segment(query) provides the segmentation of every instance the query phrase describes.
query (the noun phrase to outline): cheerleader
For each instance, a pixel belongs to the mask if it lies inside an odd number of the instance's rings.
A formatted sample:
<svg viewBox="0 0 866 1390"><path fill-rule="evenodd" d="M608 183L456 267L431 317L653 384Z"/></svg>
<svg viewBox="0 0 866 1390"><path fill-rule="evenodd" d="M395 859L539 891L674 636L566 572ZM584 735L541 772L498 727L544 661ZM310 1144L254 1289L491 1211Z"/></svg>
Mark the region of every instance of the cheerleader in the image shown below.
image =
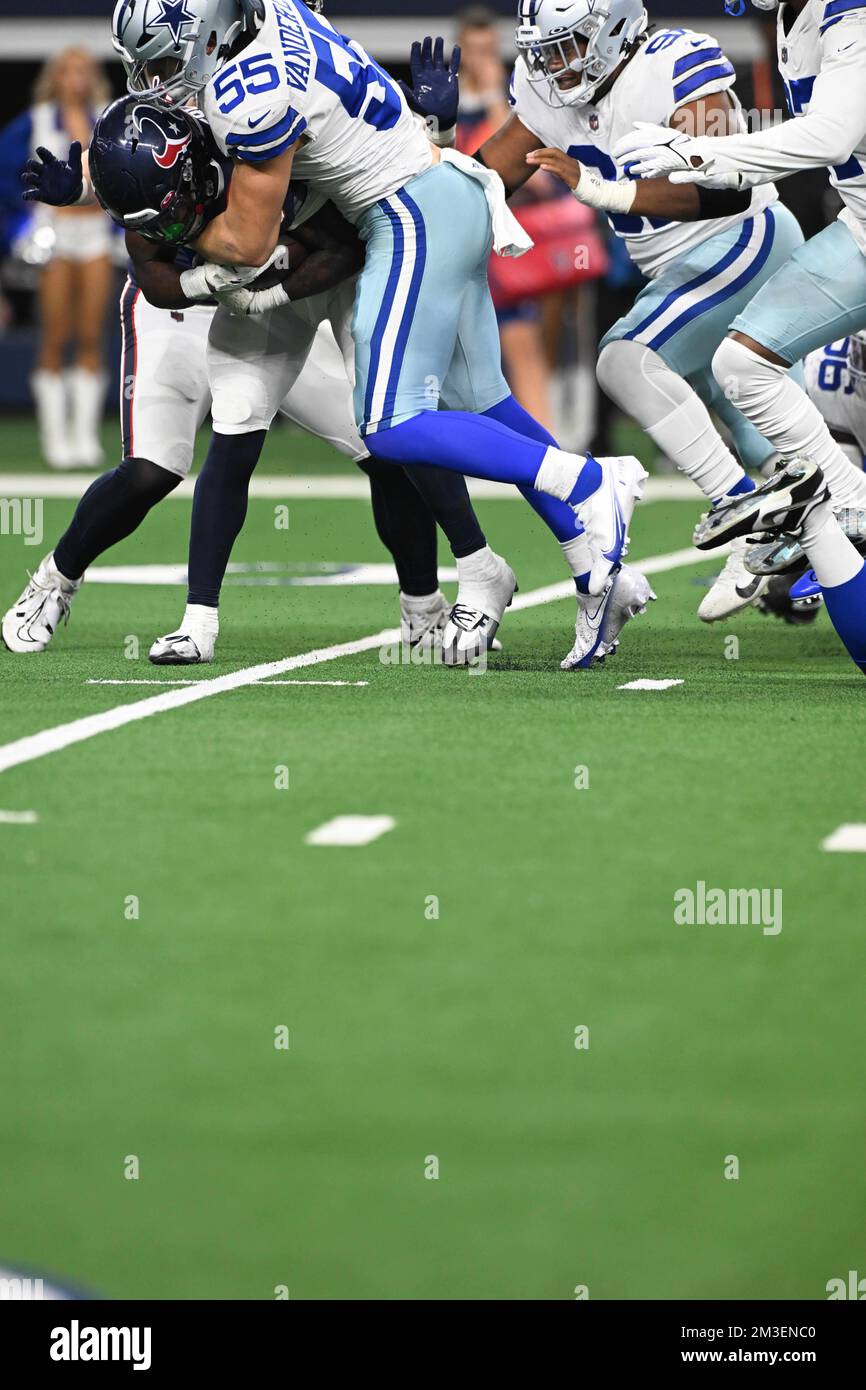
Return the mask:
<svg viewBox="0 0 866 1390"><path fill-rule="evenodd" d="M98 467L104 459L99 436L106 386L103 358L104 319L113 281L111 224L93 200L72 207L52 208L39 205L35 235L49 257L39 277L38 295L41 325L40 348L30 383L36 405L43 459L53 468ZM87 149L94 121L111 97L103 71L85 50L70 47L48 62L37 80L33 106L0 134L0 182L5 188L16 185L24 165L40 146L65 159L73 140Z"/></svg>

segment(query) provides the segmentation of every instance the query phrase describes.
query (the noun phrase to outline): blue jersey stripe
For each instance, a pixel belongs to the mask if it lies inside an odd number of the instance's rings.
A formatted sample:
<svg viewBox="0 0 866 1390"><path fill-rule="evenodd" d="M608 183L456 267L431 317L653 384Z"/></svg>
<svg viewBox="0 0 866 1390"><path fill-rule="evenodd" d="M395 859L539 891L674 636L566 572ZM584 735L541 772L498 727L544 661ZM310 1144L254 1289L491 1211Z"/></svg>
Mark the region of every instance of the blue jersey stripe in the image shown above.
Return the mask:
<svg viewBox="0 0 866 1390"><path fill-rule="evenodd" d="M382 413L382 420L389 421L395 413L397 391L409 337L413 324L426 264L426 228L422 214L417 204L404 190L395 195L394 200L399 203L411 214L415 228L415 262L406 305L398 333Z"/></svg>
<svg viewBox="0 0 866 1390"><path fill-rule="evenodd" d="M285 116L281 120L265 130L235 133L229 134L226 138L227 146L232 147L241 145L252 147L274 142L282 136L288 134L295 122L299 119L298 114L293 108L289 108Z"/></svg>
<svg viewBox="0 0 866 1390"><path fill-rule="evenodd" d="M246 162L267 162L287 152L296 142L306 123L302 121L287 138L275 145L262 149L250 150L240 147L233 151L240 159Z"/></svg>
<svg viewBox="0 0 866 1390"><path fill-rule="evenodd" d="M388 322L402 266L404 247L404 236L402 223L389 207L387 201L383 201L377 205L386 213L391 223L393 239L392 261L387 284L371 340L370 359L368 371L364 414L365 422L370 422L372 411L372 400L380 368L383 338Z"/></svg>
<svg viewBox="0 0 866 1390"><path fill-rule="evenodd" d="M866 9L866 5L863 0L831 0L825 7L820 33L822 35L847 15L856 11Z"/></svg>
<svg viewBox="0 0 866 1390"><path fill-rule="evenodd" d="M722 60L724 56L719 46L701 48L676 60L673 70L673 77L678 78L694 68L711 61Z"/></svg>
<svg viewBox="0 0 866 1390"><path fill-rule="evenodd" d="M735 76L735 71L731 63L726 59L720 63L704 68L688 77L674 87L674 102L679 102L713 82Z"/></svg>
<svg viewBox="0 0 866 1390"><path fill-rule="evenodd" d="M625 336L635 338L646 330L679 299L700 288L728 268L738 257L748 244L754 228L754 218L748 218L743 223L740 235L735 243L718 262L699 275L672 290L656 308L630 332Z"/></svg>

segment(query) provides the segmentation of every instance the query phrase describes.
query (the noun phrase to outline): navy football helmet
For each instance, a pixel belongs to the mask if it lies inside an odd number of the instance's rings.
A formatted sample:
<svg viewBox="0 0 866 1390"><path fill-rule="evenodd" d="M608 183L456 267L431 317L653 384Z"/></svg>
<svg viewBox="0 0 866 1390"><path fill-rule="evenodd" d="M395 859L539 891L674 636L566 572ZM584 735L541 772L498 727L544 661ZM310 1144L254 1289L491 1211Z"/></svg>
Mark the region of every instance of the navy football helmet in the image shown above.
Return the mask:
<svg viewBox="0 0 866 1390"><path fill-rule="evenodd" d="M220 154L206 124L193 111L180 107L168 107L157 101L129 95L114 102L97 120L90 145L89 173L97 199L114 222L151 240L182 244L194 239L216 212L218 201L225 190L228 161Z"/></svg>

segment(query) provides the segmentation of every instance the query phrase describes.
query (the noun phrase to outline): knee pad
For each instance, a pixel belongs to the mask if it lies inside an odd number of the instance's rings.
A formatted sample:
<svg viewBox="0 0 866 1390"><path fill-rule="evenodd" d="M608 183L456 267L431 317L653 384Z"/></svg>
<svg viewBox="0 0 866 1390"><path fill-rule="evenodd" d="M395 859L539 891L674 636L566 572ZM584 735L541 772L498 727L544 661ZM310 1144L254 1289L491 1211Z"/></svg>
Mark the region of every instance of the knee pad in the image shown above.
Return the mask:
<svg viewBox="0 0 866 1390"><path fill-rule="evenodd" d="M716 381L726 397L735 404L744 398L750 387L754 387L761 380L774 380L785 373L787 369L768 361L732 337L726 337L717 349L712 361L712 370Z"/></svg>
<svg viewBox="0 0 866 1390"><path fill-rule="evenodd" d="M608 343L602 350L597 360L596 372L598 383L609 397L619 403L626 394L629 375L633 376L635 369L639 368L642 354L647 351L643 345L627 339L619 339Z"/></svg>
<svg viewBox="0 0 866 1390"><path fill-rule="evenodd" d="M246 374L236 379L227 378L214 383L212 406L212 419L215 432L223 434L245 434L269 429L278 408L269 401L264 382Z"/></svg>

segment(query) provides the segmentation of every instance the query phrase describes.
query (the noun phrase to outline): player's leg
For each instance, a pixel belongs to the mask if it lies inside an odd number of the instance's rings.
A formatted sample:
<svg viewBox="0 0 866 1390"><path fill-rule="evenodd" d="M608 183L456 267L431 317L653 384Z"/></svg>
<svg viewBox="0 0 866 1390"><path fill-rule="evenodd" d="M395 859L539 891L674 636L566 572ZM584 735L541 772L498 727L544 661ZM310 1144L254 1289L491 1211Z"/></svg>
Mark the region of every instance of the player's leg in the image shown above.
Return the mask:
<svg viewBox="0 0 866 1390"><path fill-rule="evenodd" d="M372 454L411 466L426 463L475 476L539 488L587 514L595 561L591 586L601 589L620 555L624 538L619 481L612 470L595 461L528 439L482 415L438 410L438 397L452 362L467 284L488 258L491 242L489 209L478 182L441 163L365 214L360 223L367 247L366 266L360 277L354 327L356 347L356 414Z"/></svg>
<svg viewBox="0 0 866 1390"><path fill-rule="evenodd" d="M3 616L2 631L5 644L16 653L44 652L61 621L68 619L70 607L84 580L86 570L98 556L136 530L152 507L176 488L191 466L196 431L208 404L205 356L210 310L197 308L177 317L149 305L133 285L128 283L121 300L123 347L120 401L123 458L118 466L94 480L81 499L69 525L52 552L45 557L16 603Z"/></svg>
<svg viewBox="0 0 866 1390"><path fill-rule="evenodd" d="M737 458L717 431L707 407L717 405L711 361L732 317L803 241L799 226L787 209L775 207L717 235L685 255L642 290L629 313L619 320L602 339L597 371L601 388L641 425L659 447L712 503L748 490L754 485L743 469L755 456ZM706 621L724 618L753 602L766 583L744 571L744 546L736 546L722 574L699 606L698 615ZM762 459L774 451L768 443L758 449Z"/></svg>
<svg viewBox="0 0 866 1390"><path fill-rule="evenodd" d="M77 261L74 266L76 314L76 356L74 365L68 374L71 402L71 446L76 465L89 468L99 467L104 458L100 435L107 379L102 360L102 347L107 309L112 287L113 271L108 253Z"/></svg>
<svg viewBox="0 0 866 1390"><path fill-rule="evenodd" d="M36 367L31 377L31 386L35 403L43 458L50 467L60 469L74 466L69 445L66 383L64 377L64 351L74 331L74 304L72 294L74 266L68 259L53 259L42 272L39 281L38 296L40 320L40 343Z"/></svg>
<svg viewBox="0 0 866 1390"><path fill-rule="evenodd" d="M694 543L703 549L711 549L734 537L763 532L773 535L796 534L820 584L830 619L856 665L866 675L866 561L842 530L835 514L835 500L820 469L809 458L785 463L773 477L746 497L734 499L704 516L695 531Z"/></svg>
<svg viewBox="0 0 866 1390"><path fill-rule="evenodd" d="M508 602L515 586L509 566L491 551L471 502L463 475L423 464L405 470L425 507L445 534L458 569L458 593L449 615L451 621L447 631L442 621L443 597L438 589L426 597L401 597L401 628L412 645L417 632L430 633L433 645L439 645L444 634L443 657L447 664L467 664L488 647L500 647L494 634L499 620L494 611ZM413 520L414 507L399 483L392 481L398 469L377 459L370 475L375 511L377 503L376 493L391 492L390 499L379 500L394 515L391 549L397 564L396 547L408 547L412 536L403 537L400 531L407 528L419 536L420 514ZM355 379L355 352L352 332L354 289L347 283L332 293L329 320L343 372L353 388ZM339 374L330 339L321 328L313 356L323 370ZM342 413L343 401L330 389L329 399L307 427L321 434L330 412ZM351 432L359 447L371 458L353 423ZM397 526L397 513L405 510L405 528ZM564 504L556 503L566 511L573 528L575 516ZM302 409L307 409L308 392L304 392ZM499 591L508 585L508 592L503 599ZM346 405L352 414L351 393ZM462 618L459 626L454 623L455 614ZM305 371L311 375L312 361Z"/></svg>
<svg viewBox="0 0 866 1390"><path fill-rule="evenodd" d="M866 479L839 448L817 407L788 372L789 365L804 358L817 347L866 327L866 261L846 225L838 220L800 248L731 323L730 334L716 351L712 366L720 386L785 459L800 455L814 460L822 470L837 506L863 506L866 501Z"/></svg>
<svg viewBox="0 0 866 1390"><path fill-rule="evenodd" d="M288 307L257 316L241 317L219 308L211 323L206 359L212 403L213 434L208 452L196 483L191 518L187 604L178 629L155 640L148 655L154 664L186 665L212 661L218 635L220 594L231 551L247 517L249 483L261 455L267 433L285 395L297 379L313 343L316 328L302 320Z"/></svg>

